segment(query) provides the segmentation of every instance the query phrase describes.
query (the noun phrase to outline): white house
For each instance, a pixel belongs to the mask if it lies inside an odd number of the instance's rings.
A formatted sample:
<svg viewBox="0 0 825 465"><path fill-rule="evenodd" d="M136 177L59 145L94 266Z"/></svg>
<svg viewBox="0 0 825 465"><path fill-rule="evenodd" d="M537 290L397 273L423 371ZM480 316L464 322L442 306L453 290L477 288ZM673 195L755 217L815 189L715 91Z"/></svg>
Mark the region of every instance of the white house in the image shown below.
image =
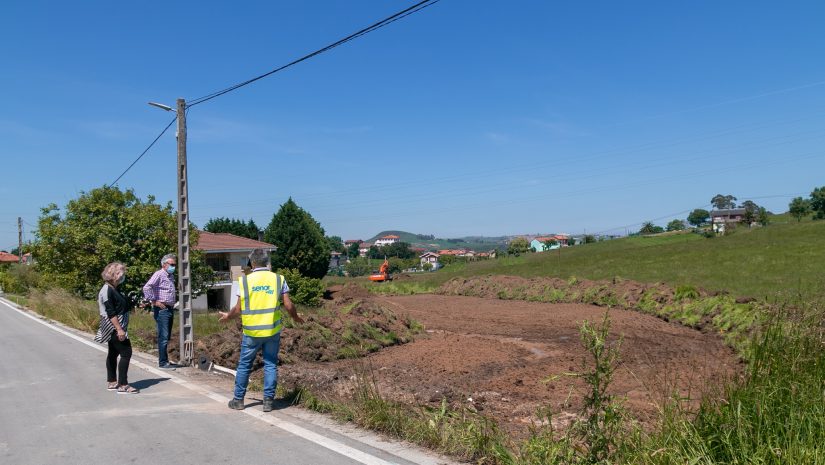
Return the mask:
<svg viewBox="0 0 825 465"><path fill-rule="evenodd" d="M381 247L389 245L396 243L400 241L400 237L396 235L385 235L375 241L374 245L377 247Z"/></svg>
<svg viewBox="0 0 825 465"><path fill-rule="evenodd" d="M207 265L215 271L216 281L207 291L193 300L192 309L229 309L234 303L234 297L231 291L233 281L238 279L247 263L248 255L253 249L260 248L272 253L276 248L274 245L267 243L242 237L227 233L212 233L204 231L198 231L199 239L195 249L204 252Z"/></svg>
<svg viewBox="0 0 825 465"><path fill-rule="evenodd" d="M428 251L420 255L420 262L422 266L427 263L431 264L433 267L433 269L437 269L439 266L439 254L437 253Z"/></svg>
<svg viewBox="0 0 825 465"><path fill-rule="evenodd" d="M370 247L373 245L367 242L363 242L359 244L359 256L361 257L365 257L368 255Z"/></svg>

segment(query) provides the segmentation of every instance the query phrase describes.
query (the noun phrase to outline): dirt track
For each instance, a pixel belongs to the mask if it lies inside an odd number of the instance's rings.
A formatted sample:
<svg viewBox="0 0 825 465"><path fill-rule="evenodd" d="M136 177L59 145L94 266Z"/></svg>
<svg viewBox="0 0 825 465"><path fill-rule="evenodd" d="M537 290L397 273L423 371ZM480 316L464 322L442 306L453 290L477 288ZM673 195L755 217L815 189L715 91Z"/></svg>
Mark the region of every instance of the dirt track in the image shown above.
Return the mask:
<svg viewBox="0 0 825 465"><path fill-rule="evenodd" d="M382 394L387 397L419 404L437 404L445 397L451 404L471 406L494 419L511 432L523 432L540 406L551 406L560 420L569 419L580 409L585 386L580 380L564 373L580 371L589 357L580 344L579 327L584 320L596 322L602 319L606 308L579 304L551 304L455 296L417 295L371 298L402 315L407 314L425 325L428 333L407 344L386 348L368 357ZM627 398L626 405L635 417L645 423L652 421L658 405L675 393L696 400L705 391L721 385L723 379L739 374L740 364L734 353L717 337L633 311L615 309L610 311L612 336L623 336L622 362L610 391ZM353 361L339 361L325 364L301 364L284 368L286 377L304 382L313 381L327 392L344 392Z"/></svg>

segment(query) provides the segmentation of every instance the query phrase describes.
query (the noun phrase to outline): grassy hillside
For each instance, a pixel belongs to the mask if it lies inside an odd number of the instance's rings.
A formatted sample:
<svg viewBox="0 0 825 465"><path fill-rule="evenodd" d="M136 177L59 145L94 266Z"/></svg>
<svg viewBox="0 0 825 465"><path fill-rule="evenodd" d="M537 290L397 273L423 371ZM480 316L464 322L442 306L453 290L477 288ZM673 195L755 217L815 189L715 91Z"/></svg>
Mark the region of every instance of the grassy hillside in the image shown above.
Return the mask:
<svg viewBox="0 0 825 465"><path fill-rule="evenodd" d="M660 281L674 285L688 284L712 290L726 290L736 295L758 297L773 296L778 293L817 297L825 295L825 220L781 223L751 230L740 228L728 236L708 239L691 233L626 238L563 249L560 255L551 252L452 266L420 278L428 285L437 285L453 277L489 274L506 274L526 277L541 276L554 276L564 278L575 276L592 279L609 279L617 276L644 282Z"/></svg>

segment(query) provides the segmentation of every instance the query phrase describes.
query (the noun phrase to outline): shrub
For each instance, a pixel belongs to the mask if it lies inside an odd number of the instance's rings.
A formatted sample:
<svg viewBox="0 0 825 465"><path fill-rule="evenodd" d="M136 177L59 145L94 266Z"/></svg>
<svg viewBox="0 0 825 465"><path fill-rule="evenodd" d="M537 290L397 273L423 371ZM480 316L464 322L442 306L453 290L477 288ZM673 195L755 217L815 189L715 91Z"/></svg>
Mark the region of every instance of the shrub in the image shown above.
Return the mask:
<svg viewBox="0 0 825 465"><path fill-rule="evenodd" d="M12 264L5 270L0 272L0 287L5 292L19 294L25 294L31 289L37 287L40 283L40 276L31 266L27 265Z"/></svg>
<svg viewBox="0 0 825 465"><path fill-rule="evenodd" d="M358 257L354 258L344 265L344 268L347 274L351 277L356 277L366 275L370 273L370 266L368 258Z"/></svg>
<svg viewBox="0 0 825 465"><path fill-rule="evenodd" d="M323 297L324 287L320 279L305 277L301 275L297 269L281 269L277 271L284 276L290 288L290 298L294 303L315 307L320 306Z"/></svg>

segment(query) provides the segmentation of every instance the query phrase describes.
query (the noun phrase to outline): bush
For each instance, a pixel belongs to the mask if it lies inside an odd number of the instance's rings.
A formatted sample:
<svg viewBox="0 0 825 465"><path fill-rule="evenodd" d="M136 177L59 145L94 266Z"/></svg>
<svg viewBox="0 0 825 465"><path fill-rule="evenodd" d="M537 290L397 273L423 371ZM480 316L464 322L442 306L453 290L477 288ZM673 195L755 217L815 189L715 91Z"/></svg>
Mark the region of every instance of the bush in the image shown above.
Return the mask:
<svg viewBox="0 0 825 465"><path fill-rule="evenodd" d="M324 287L320 279L303 277L297 269L280 269L277 272L285 277L290 289L290 298L295 303L315 307L320 306L324 291Z"/></svg>
<svg viewBox="0 0 825 465"><path fill-rule="evenodd" d="M368 258L358 257L357 258L353 258L350 262L345 264L344 267L345 270L350 277L354 277L363 276L369 274L371 270Z"/></svg>
<svg viewBox="0 0 825 465"><path fill-rule="evenodd" d="M27 265L13 264L6 269L0 272L0 287L5 292L17 294L26 294L29 290L38 286L40 282L40 276L31 266Z"/></svg>

